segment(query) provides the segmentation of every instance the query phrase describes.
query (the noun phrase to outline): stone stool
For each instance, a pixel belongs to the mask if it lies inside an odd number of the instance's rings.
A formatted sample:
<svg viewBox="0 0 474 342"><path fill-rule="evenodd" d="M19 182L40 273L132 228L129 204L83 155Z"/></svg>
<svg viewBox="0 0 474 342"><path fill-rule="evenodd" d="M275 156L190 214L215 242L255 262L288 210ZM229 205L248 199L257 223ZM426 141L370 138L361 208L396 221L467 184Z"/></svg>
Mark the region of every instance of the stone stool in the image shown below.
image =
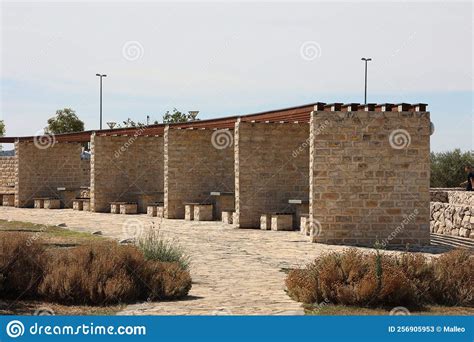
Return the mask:
<svg viewBox="0 0 474 342"><path fill-rule="evenodd" d="M303 235L308 236L310 235L309 226L309 214L302 214L300 217L300 231Z"/></svg>
<svg viewBox="0 0 474 342"><path fill-rule="evenodd" d="M271 228L271 214L261 214L260 219L260 229L265 230L270 230Z"/></svg>

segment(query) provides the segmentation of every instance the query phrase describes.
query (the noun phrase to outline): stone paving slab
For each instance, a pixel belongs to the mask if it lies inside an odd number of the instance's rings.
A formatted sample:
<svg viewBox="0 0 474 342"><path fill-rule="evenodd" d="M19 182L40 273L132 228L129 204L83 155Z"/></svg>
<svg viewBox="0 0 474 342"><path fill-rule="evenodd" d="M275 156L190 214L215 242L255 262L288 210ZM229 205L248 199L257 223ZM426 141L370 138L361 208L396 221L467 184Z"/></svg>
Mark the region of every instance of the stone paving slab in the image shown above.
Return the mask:
<svg viewBox="0 0 474 342"><path fill-rule="evenodd" d="M220 222L201 222L159 219L141 215L119 215L74 211L70 209L56 210L0 207L0 219L12 220L54 225L66 223L66 228L86 232L102 231L103 236L115 239L128 238L138 230L154 225L159 228L165 237L176 240L191 257L191 273L194 284L187 299L167 302L147 302L128 306L118 314L129 315L293 315L304 314L300 304L292 300L286 295L284 285L285 269L302 266L322 253L330 251L340 251L348 247L310 243L300 232L236 229ZM390 251L386 253L397 253Z"/></svg>

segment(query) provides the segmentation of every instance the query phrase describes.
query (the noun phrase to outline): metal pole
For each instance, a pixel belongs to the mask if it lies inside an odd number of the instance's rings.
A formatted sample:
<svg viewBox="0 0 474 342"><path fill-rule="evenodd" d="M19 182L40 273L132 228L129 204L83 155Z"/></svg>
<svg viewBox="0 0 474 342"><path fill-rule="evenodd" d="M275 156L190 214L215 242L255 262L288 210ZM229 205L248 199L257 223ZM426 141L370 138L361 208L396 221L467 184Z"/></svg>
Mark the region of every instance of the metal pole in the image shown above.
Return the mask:
<svg viewBox="0 0 474 342"><path fill-rule="evenodd" d="M365 85L364 100L364 104L367 104L367 62L369 61L365 60Z"/></svg>
<svg viewBox="0 0 474 342"><path fill-rule="evenodd" d="M102 76L100 76L100 130L102 130Z"/></svg>

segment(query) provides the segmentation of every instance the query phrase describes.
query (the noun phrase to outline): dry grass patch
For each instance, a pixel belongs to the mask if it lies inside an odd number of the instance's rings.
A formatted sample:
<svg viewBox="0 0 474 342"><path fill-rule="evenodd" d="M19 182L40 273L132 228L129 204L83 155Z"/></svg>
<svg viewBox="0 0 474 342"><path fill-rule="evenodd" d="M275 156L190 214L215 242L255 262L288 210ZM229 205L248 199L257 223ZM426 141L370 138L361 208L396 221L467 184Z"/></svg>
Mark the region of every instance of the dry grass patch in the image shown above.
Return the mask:
<svg viewBox="0 0 474 342"><path fill-rule="evenodd" d="M365 254L355 249L350 249L340 253L330 253L317 258L304 268L290 271L286 279L287 292L293 299L308 304L329 303L336 305L367 307L387 307L402 306L415 308L430 305L474 306L474 256L468 250L456 250L445 254L437 258L429 259L420 254L405 253L399 256L384 255L379 252L369 254Z"/></svg>
<svg viewBox="0 0 474 342"><path fill-rule="evenodd" d="M191 287L191 278L189 272L176 263L146 260L142 252L135 246L124 246L104 240L70 248L46 248L40 239L29 233L3 233L0 242L0 299L31 298L72 305L110 305L150 299L169 300L181 298L187 295Z"/></svg>

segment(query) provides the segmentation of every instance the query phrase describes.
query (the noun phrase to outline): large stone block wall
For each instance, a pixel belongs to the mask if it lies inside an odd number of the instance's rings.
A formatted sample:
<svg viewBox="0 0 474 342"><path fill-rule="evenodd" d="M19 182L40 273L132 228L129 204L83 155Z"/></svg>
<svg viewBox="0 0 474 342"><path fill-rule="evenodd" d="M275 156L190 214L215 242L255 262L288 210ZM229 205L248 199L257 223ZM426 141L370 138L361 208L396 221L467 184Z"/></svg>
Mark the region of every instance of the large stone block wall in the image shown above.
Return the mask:
<svg viewBox="0 0 474 342"><path fill-rule="evenodd" d="M431 232L433 233L470 238L474 238L474 206L456 204L437 202L430 202L430 220Z"/></svg>
<svg viewBox="0 0 474 342"><path fill-rule="evenodd" d="M337 244L373 245L376 241L384 245L429 244L429 209L430 195L429 191L430 169L430 120L428 112L388 112L362 111L352 112L336 111L332 112L316 111L311 114L310 164L310 211L311 227L314 233L313 241Z"/></svg>
<svg viewBox="0 0 474 342"><path fill-rule="evenodd" d="M209 196L211 191L234 192L234 163L233 130L170 129L168 126L165 130L165 194L164 198L165 206L165 218L184 218L184 202L209 202L213 199Z"/></svg>
<svg viewBox="0 0 474 342"><path fill-rule="evenodd" d="M16 177L16 166L17 160L16 156L0 156L0 193L14 193L14 189Z"/></svg>
<svg viewBox="0 0 474 342"><path fill-rule="evenodd" d="M292 212L296 209L288 203L289 199L309 199L309 152L308 148L309 128L308 123L261 123L237 122L235 132L235 165L236 175L235 179L236 197L236 220L235 224L242 228L258 228L260 223L260 214L275 212Z"/></svg>
<svg viewBox="0 0 474 342"><path fill-rule="evenodd" d="M430 218L430 225L432 233L442 234L454 236L458 236L470 238L474 238L474 192L458 191L451 189L431 189Z"/></svg>
<svg viewBox="0 0 474 342"><path fill-rule="evenodd" d="M15 142L15 148L17 160L15 174L16 174L15 191L15 205L19 207L28 207L33 205L33 198L38 197L59 197L57 187L62 187L78 189L82 186L89 186L89 161L81 159L82 144L78 143L56 143L37 147L34 142Z"/></svg>
<svg viewBox="0 0 474 342"><path fill-rule="evenodd" d="M141 136L138 128L137 134L130 136L103 136L93 135L91 139L91 210L97 212L110 212L110 202L121 201L137 201L141 193L150 195L150 201L155 201L162 197L163 187L164 168L163 161L163 136Z"/></svg>

